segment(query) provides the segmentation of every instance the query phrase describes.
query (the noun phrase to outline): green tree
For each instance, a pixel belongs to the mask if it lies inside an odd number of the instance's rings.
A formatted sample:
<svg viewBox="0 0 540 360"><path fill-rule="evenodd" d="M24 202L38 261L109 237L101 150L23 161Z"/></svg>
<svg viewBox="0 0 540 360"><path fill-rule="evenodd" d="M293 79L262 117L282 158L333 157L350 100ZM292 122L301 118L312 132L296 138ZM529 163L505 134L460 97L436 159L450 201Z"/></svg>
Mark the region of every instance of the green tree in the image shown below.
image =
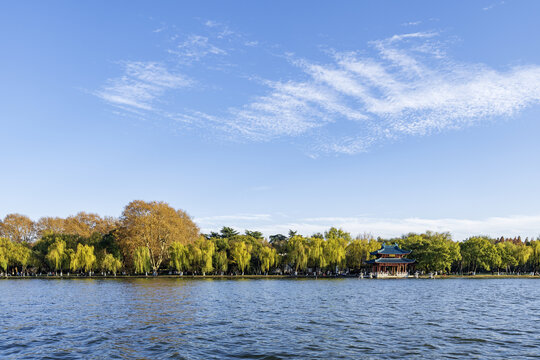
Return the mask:
<svg viewBox="0 0 540 360"><path fill-rule="evenodd" d="M489 272L492 266L501 262L499 253L495 245L491 242L489 238L482 236L477 236L469 238L461 243L461 253L464 262L470 271L476 273L478 268L482 268Z"/></svg>
<svg viewBox="0 0 540 360"><path fill-rule="evenodd" d="M274 234L276 235L271 235L269 236L269 240L270 244L273 244L279 242L286 241L288 237L282 234Z"/></svg>
<svg viewBox="0 0 540 360"><path fill-rule="evenodd" d="M89 275L92 275L92 270L94 265L96 261L96 257L94 253L94 247L88 245L78 244L76 252L71 254L70 269L73 271L83 270L85 272L89 273Z"/></svg>
<svg viewBox="0 0 540 360"><path fill-rule="evenodd" d="M3 246L0 246L0 270L2 270L6 275L7 277L7 269L8 265L9 257L7 249Z"/></svg>
<svg viewBox="0 0 540 360"><path fill-rule="evenodd" d="M344 239L347 243L351 241L351 237L350 233L346 232L341 229L338 229L334 227L333 227L324 233L324 235L325 239L329 240L330 239Z"/></svg>
<svg viewBox="0 0 540 360"><path fill-rule="evenodd" d="M346 251L346 263L348 268L356 270L360 270L367 259L369 255L368 249L366 245L366 241L358 239L355 239L347 246Z"/></svg>
<svg viewBox="0 0 540 360"><path fill-rule="evenodd" d="M139 247L135 249L133 256L134 262L135 272L140 274L144 273L146 274L152 269L150 261L150 256L149 251L147 247Z"/></svg>
<svg viewBox="0 0 540 360"><path fill-rule="evenodd" d="M309 247L307 241L303 236L299 235L295 235L289 239L288 244L288 259L294 268L296 272L300 271L304 271L307 267L308 262L309 258Z"/></svg>
<svg viewBox="0 0 540 360"><path fill-rule="evenodd" d="M516 257L516 249L515 251L516 245L509 241L503 241L496 244L496 248L500 259L499 266L500 267L504 268L507 273L514 267L520 263Z"/></svg>
<svg viewBox="0 0 540 360"><path fill-rule="evenodd" d="M524 244L519 244L516 248L516 257L518 261L518 263L522 270L525 271L525 267L529 259L533 253L533 249L531 246L527 246Z"/></svg>
<svg viewBox="0 0 540 360"><path fill-rule="evenodd" d="M324 251L325 255L324 255L329 265L332 269L337 271L345 265L346 255L346 248L351 238L350 234L343 231L343 230L332 227L329 231L325 232L326 243Z"/></svg>
<svg viewBox="0 0 540 360"><path fill-rule="evenodd" d="M215 257L216 271L220 272L222 274L228 271L228 265L229 259L228 261L227 253L224 249L215 253Z"/></svg>
<svg viewBox="0 0 540 360"><path fill-rule="evenodd" d="M277 235L271 235L269 238L269 242L271 246L275 249L276 249L277 255L276 262L276 266L282 263L282 259L287 257L288 249L288 239L285 235L279 234L275 234Z"/></svg>
<svg viewBox="0 0 540 360"><path fill-rule="evenodd" d="M259 231L255 231L245 230L245 235L248 236L252 237L259 240L263 239L263 234L260 232Z"/></svg>
<svg viewBox="0 0 540 360"><path fill-rule="evenodd" d="M201 259L202 261L200 266L203 277L206 273L210 273L214 270L213 265L213 256L215 252L215 245L213 241L208 240L203 237L199 238L199 246L201 250Z"/></svg>
<svg viewBox="0 0 540 360"><path fill-rule="evenodd" d="M453 242L449 233L434 233L428 232L427 235L428 235L424 255L425 267L427 271L447 272L451 271L452 264L460 260L461 260L461 252L458 244Z"/></svg>
<svg viewBox="0 0 540 360"><path fill-rule="evenodd" d="M403 237L398 241L403 248L412 251L412 255L416 261L416 265L418 269L428 272L450 272L453 265L458 263L462 259L459 244L452 241L450 233L441 233L428 231L423 234L417 234L411 233Z"/></svg>
<svg viewBox="0 0 540 360"><path fill-rule="evenodd" d="M539 268L540 262L540 239L536 239L538 240L531 241L530 245L532 250L531 253L531 261L534 274L535 273L537 273Z"/></svg>
<svg viewBox="0 0 540 360"><path fill-rule="evenodd" d="M232 244L231 249L231 254L232 260L236 263L239 270L243 276L245 271L248 267L251 259L251 252L252 248L251 244L247 244L243 241L237 241Z"/></svg>
<svg viewBox="0 0 540 360"><path fill-rule="evenodd" d="M63 267L69 259L68 254L66 250L66 242L60 239L56 239L53 244L49 245L48 252L46 258L56 272L60 271L60 275L62 276Z"/></svg>
<svg viewBox="0 0 540 360"><path fill-rule="evenodd" d="M118 259L112 254L106 253L101 263L102 270L106 272L112 272L116 277L117 272L122 266L122 262Z"/></svg>
<svg viewBox="0 0 540 360"><path fill-rule="evenodd" d="M182 275L185 270L189 267L189 252L188 247L183 244L179 242L172 242L170 249L170 266L172 267Z"/></svg>
<svg viewBox="0 0 540 360"><path fill-rule="evenodd" d="M195 243L189 244L188 249L188 256L191 270L195 273L195 272L200 271L204 275L208 272L213 271L213 256L215 252L215 245L213 241L207 239L202 235Z"/></svg>
<svg viewBox="0 0 540 360"><path fill-rule="evenodd" d="M272 266L274 266L276 259L276 250L272 248L267 246L263 246L260 251L259 255L261 263L261 272L267 275L269 270Z"/></svg>
<svg viewBox="0 0 540 360"><path fill-rule="evenodd" d="M316 236L317 237L312 237L308 239L309 254L309 263L315 268L317 272L324 269L328 265L325 256L325 251L324 251L326 243L322 237Z"/></svg>
<svg viewBox="0 0 540 360"><path fill-rule="evenodd" d="M239 233L239 232L230 227L223 227L220 232L221 233L221 237L226 238L232 238L240 234Z"/></svg>
<svg viewBox="0 0 540 360"><path fill-rule="evenodd" d="M14 243L11 247L11 252L10 256L12 264L16 266L21 265L21 271L23 274L26 273L26 269L32 257L32 251L23 243Z"/></svg>

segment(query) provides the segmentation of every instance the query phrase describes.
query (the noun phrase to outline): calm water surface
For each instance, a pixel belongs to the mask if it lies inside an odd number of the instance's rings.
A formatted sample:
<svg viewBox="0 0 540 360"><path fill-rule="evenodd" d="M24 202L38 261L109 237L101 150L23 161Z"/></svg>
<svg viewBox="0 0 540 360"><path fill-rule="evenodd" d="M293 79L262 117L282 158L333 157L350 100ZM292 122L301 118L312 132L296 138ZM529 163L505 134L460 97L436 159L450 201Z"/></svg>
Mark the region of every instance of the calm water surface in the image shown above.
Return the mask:
<svg viewBox="0 0 540 360"><path fill-rule="evenodd" d="M0 359L42 358L69 359L115 358L162 359L266 359L305 358L311 359L390 358L502 358L540 358L540 279L523 279L373 280L344 279L338 280L205 280L171 279L85 280L0 280Z"/></svg>

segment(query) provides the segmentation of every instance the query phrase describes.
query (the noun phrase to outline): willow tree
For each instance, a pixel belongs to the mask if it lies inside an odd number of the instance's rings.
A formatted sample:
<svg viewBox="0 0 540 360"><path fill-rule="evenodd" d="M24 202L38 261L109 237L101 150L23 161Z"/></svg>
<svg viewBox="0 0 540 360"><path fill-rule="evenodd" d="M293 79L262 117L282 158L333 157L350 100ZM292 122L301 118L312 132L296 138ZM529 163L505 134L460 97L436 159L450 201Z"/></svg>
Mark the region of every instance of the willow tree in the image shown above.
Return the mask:
<svg viewBox="0 0 540 360"><path fill-rule="evenodd" d="M277 254L275 249L268 246L263 246L260 250L259 255L261 265L260 266L261 268L261 272L266 274L267 275L270 268L275 265Z"/></svg>
<svg viewBox="0 0 540 360"><path fill-rule="evenodd" d="M199 269L199 264L201 263L202 259L202 251L198 245L196 242L188 244L188 251L189 267L192 273L195 274Z"/></svg>
<svg viewBox="0 0 540 360"><path fill-rule="evenodd" d="M203 276L208 272L213 271L213 258L215 251L215 245L213 241L207 239L203 236L200 236L198 240L193 243L188 245L188 257L190 266L193 272L201 272Z"/></svg>
<svg viewBox="0 0 540 360"><path fill-rule="evenodd" d="M89 273L89 275L93 275L91 272L96 261L96 257L94 253L94 246L84 245L79 243L77 246L77 251L71 254L70 269L74 271L82 270Z"/></svg>
<svg viewBox="0 0 540 360"><path fill-rule="evenodd" d="M11 248L11 252L10 256L12 263L16 266L21 265L21 272L24 274L32 256L32 251L25 244L21 243L15 243Z"/></svg>
<svg viewBox="0 0 540 360"><path fill-rule="evenodd" d="M201 258L200 269L204 277L207 272L211 272L214 270L213 265L213 256L215 252L215 243L210 240L208 240L201 236L198 240L197 243L201 251Z"/></svg>
<svg viewBox="0 0 540 360"><path fill-rule="evenodd" d="M0 270L4 270L2 271L7 275L8 259L9 260L8 256L8 252L6 248L4 247L0 247Z"/></svg>
<svg viewBox="0 0 540 360"><path fill-rule="evenodd" d="M517 252L516 257L518 260L519 265L520 265L522 270L525 271L525 266L533 253L533 249L531 246L527 246L524 244L519 244L517 247Z"/></svg>
<svg viewBox="0 0 540 360"><path fill-rule="evenodd" d="M242 275L244 275L245 270L249 265L251 258L251 252L252 248L251 244L247 244L242 241L237 241L232 243L231 250L231 255L232 259L237 265L239 270L241 271Z"/></svg>
<svg viewBox="0 0 540 360"><path fill-rule="evenodd" d="M358 270L361 269L365 262L374 256L370 253L379 249L381 245L378 241L368 234L364 234L351 241L346 248L346 259L347 267Z"/></svg>
<svg viewBox="0 0 540 360"><path fill-rule="evenodd" d="M115 277L117 273L117 272L122 266L122 262L118 259L114 257L115 256L107 252L103 258L101 262L101 267L104 272L112 272Z"/></svg>
<svg viewBox="0 0 540 360"><path fill-rule="evenodd" d="M183 244L176 241L171 244L169 251L170 261L170 266L180 273L181 276L185 270L186 271L189 266L189 254L188 247Z"/></svg>
<svg viewBox="0 0 540 360"><path fill-rule="evenodd" d="M309 258L309 247L307 241L303 236L299 235L293 235L288 242L288 259L294 268L296 273L299 270L306 270Z"/></svg>
<svg viewBox="0 0 540 360"><path fill-rule="evenodd" d="M140 274L144 273L147 274L151 270L150 257L148 248L144 247L139 247L134 250L133 257L135 272Z"/></svg>
<svg viewBox="0 0 540 360"><path fill-rule="evenodd" d="M531 257L530 261L531 261L533 269L533 272L536 273L540 264L540 239L536 239L538 240L531 241L531 246L532 250Z"/></svg>
<svg viewBox="0 0 540 360"><path fill-rule="evenodd" d="M347 265L350 269L359 270L361 269L364 263L367 259L367 255L366 253L367 247L365 246L364 241L359 239L354 239L346 248L346 261Z"/></svg>
<svg viewBox="0 0 540 360"><path fill-rule="evenodd" d="M66 247L65 241L57 239L49 246L48 251L46 258L56 272L60 269L60 276L62 276L62 270L65 263L69 260L69 256Z"/></svg>
<svg viewBox="0 0 540 360"><path fill-rule="evenodd" d="M317 272L323 269L328 265L324 253L324 249L326 243L324 239L318 236L315 236L308 239L309 251L309 261L313 266Z"/></svg>
<svg viewBox="0 0 540 360"><path fill-rule="evenodd" d="M215 265L216 271L220 272L222 276L228 269L228 261L227 252L226 250L222 250L215 253Z"/></svg>
<svg viewBox="0 0 540 360"><path fill-rule="evenodd" d="M128 204L125 208L120 219L120 225L119 240L124 252L126 259L139 247L145 247L148 251L149 259L154 275L156 275L162 263L169 259L169 251L170 247L173 242L179 242L183 244L187 244L197 239L199 232L198 228L184 211L180 210L176 210L164 202L148 202L137 200Z"/></svg>
<svg viewBox="0 0 540 360"><path fill-rule="evenodd" d="M347 240L342 237L331 237L326 241L326 245L324 249L325 257L329 265L335 268L336 272L345 264Z"/></svg>

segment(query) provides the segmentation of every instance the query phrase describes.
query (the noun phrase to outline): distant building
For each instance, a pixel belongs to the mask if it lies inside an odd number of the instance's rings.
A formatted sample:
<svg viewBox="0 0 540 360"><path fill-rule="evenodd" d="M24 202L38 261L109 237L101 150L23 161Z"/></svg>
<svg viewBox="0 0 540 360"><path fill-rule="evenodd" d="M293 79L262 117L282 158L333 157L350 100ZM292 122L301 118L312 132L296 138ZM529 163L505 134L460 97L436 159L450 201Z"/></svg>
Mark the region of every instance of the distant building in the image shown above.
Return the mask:
<svg viewBox="0 0 540 360"><path fill-rule="evenodd" d="M416 260L406 258L403 256L409 255L411 251L400 249L397 244L391 245L387 245L383 243L380 249L370 253L372 255L376 256L377 258L372 260L366 261L366 264L372 264L372 273L378 277L385 277L389 276L396 277L403 277L408 276L408 272L410 267Z"/></svg>

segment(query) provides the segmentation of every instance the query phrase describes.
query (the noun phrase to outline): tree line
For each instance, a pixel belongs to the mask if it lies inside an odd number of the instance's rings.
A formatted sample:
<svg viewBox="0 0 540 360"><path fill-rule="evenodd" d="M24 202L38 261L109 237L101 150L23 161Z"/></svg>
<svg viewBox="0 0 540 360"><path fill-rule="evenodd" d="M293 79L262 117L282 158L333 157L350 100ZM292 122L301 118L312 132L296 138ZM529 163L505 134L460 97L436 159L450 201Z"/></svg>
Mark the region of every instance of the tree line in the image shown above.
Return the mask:
<svg viewBox="0 0 540 360"><path fill-rule="evenodd" d="M341 229L331 228L327 231L306 236L291 230L287 235L277 234L265 238L261 232L247 230L242 234L230 227L223 227L220 231L203 234L187 213L172 207L164 202L147 202L138 200L127 204L119 218L108 217L82 212L66 218L46 217L34 221L20 214L8 214L0 223L0 273L15 275L53 274L62 276L67 273L74 275L159 274L167 273L199 275L214 274L301 274L320 275L353 274L371 271L364 262L373 258L370 253L380 248L382 243L396 243L402 248L413 251L409 257L416 260L415 267L417 271L461 274L483 272L526 273L539 271L540 259L540 238L533 239L475 236L460 242L452 240L450 233L426 232L422 234L409 233L397 238L384 239L366 234L355 237Z"/></svg>

